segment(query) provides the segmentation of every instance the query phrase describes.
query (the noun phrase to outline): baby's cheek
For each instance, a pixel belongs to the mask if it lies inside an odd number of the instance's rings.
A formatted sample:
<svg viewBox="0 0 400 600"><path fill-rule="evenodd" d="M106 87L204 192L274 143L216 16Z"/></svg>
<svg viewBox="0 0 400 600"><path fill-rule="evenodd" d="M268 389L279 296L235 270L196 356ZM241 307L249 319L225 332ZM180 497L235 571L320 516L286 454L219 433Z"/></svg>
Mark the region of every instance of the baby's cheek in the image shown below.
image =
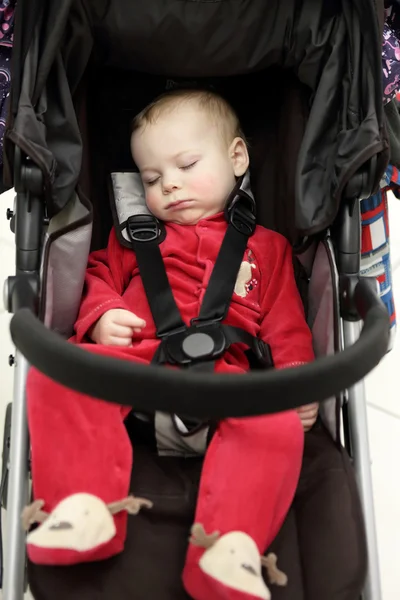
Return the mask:
<svg viewBox="0 0 400 600"><path fill-rule="evenodd" d="M146 203L150 211L154 213L160 208L160 204L158 198L158 194L150 189L151 190L147 190L146 195Z"/></svg>
<svg viewBox="0 0 400 600"><path fill-rule="evenodd" d="M197 177L192 183L192 189L194 193L193 195L197 195L204 199L214 198L220 184L217 177L210 176L209 174L205 174L202 176Z"/></svg>

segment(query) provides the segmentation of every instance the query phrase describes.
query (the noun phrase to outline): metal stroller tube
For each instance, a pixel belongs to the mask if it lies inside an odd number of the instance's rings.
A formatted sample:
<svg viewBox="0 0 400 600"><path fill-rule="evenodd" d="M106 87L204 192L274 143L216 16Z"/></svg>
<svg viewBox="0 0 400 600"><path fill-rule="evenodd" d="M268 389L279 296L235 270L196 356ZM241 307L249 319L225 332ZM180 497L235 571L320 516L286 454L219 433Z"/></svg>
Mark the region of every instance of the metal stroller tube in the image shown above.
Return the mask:
<svg viewBox="0 0 400 600"><path fill-rule="evenodd" d="M190 417L219 419L229 417L241 417L272 413L296 408L304 403L304 397L310 403L323 401L358 382L372 370L387 352L389 335L389 319L387 311L377 294L375 284L362 278L356 285L354 300L357 310L364 323L360 338L350 347L337 354L317 359L312 363L300 367L269 371L254 371L245 375L207 374L136 364L129 361L101 356L84 350L64 340L57 334L46 328L29 309L19 309L11 320L11 334L14 344L33 366L52 379L72 389L109 402L131 406L137 410L173 412Z"/></svg>
<svg viewBox="0 0 400 600"><path fill-rule="evenodd" d="M8 498L14 500L7 505L7 534L5 548L6 549L3 588L3 600L20 600L24 597L25 585L25 539L26 535L21 526L21 516L22 510L29 500L29 490L28 467L29 444L27 427L26 404L24 400L26 379L29 366L26 360L17 352L15 357L16 363L16 371L14 387L14 398L12 416L12 431L10 453L10 477L8 489Z"/></svg>

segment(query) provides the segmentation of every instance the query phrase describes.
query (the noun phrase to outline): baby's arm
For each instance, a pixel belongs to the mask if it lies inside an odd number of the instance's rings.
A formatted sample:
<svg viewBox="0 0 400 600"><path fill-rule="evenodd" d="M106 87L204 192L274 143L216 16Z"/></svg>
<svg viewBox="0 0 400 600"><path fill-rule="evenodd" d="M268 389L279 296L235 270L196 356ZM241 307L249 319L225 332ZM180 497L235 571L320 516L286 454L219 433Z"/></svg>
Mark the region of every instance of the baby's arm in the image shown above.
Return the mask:
<svg viewBox="0 0 400 600"><path fill-rule="evenodd" d="M119 243L113 230L111 231L107 248L94 252L89 256L84 289L81 305L75 327L77 343L81 343L88 337L97 343L124 346L130 345L133 333L145 326L145 322L131 312L130 307L126 305L122 295L128 284L136 262L134 253L123 248Z"/></svg>
<svg viewBox="0 0 400 600"><path fill-rule="evenodd" d="M312 341L312 336L304 315L304 310L294 277L291 246L283 237L273 233L273 244L269 240L269 249L265 251L265 256L270 256L269 267L262 275L263 279L261 291L262 295L262 317L260 337L270 345L274 362L275 368L295 367L313 360L314 356ZM318 404L304 405L297 410L305 431L309 430L314 424L318 415Z"/></svg>

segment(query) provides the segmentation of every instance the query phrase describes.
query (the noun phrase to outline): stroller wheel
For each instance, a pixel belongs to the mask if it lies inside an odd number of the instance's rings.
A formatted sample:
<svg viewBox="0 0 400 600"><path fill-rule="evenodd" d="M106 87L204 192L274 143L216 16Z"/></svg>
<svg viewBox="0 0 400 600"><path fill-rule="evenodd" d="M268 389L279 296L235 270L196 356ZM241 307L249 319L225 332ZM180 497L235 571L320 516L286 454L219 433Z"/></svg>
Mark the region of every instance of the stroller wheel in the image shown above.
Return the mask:
<svg viewBox="0 0 400 600"><path fill-rule="evenodd" d="M7 509L7 496L8 486L9 464L10 450L11 428L12 406L10 402L7 406L6 411L3 442L2 461L1 481L0 486L0 503L2 508Z"/></svg>

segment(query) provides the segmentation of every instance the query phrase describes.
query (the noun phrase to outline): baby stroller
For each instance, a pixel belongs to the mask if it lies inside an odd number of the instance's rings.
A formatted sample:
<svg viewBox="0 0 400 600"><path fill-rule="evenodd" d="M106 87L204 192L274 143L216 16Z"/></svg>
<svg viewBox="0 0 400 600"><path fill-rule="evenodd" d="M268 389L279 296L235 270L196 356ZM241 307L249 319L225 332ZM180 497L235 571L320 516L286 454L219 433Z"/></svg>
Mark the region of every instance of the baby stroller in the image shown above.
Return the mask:
<svg viewBox="0 0 400 600"><path fill-rule="evenodd" d="M5 142L8 181L17 192L12 222L16 238L16 276L8 278L5 297L12 317L11 333L15 346L15 390L10 433L10 456L4 459L3 482L7 482L7 524L3 600L22 600L25 586L24 536L19 518L29 496L29 451L24 390L29 363L66 386L105 400L131 405L133 396L136 410L161 411L209 419L270 413L317 401L321 402L321 420L307 441L298 495L274 546L289 577L289 587L273 590L274 598L298 600L381 599L371 486L365 403L362 380L388 351L389 320L373 282L359 278L360 242L359 200L373 194L390 159L382 104L380 52L383 2L348 0L336 4L319 0L195 2L126 2L122 0L19 0L16 13L11 107ZM261 224L280 231L293 242L297 275L318 357L313 364L280 372L255 370L240 379L141 366L87 354L67 343L79 306L88 251L104 244L111 225L109 174L132 170L128 139L130 119L158 94L176 85L193 85L211 85L229 100L238 113L251 146L251 178ZM134 418L127 425L137 448L131 490L156 501L160 509L136 517L123 554L103 563L64 568L27 565L28 580L34 597L41 600L76 596L82 599L187 600L179 581L201 466L201 458L158 457L153 434Z"/></svg>

